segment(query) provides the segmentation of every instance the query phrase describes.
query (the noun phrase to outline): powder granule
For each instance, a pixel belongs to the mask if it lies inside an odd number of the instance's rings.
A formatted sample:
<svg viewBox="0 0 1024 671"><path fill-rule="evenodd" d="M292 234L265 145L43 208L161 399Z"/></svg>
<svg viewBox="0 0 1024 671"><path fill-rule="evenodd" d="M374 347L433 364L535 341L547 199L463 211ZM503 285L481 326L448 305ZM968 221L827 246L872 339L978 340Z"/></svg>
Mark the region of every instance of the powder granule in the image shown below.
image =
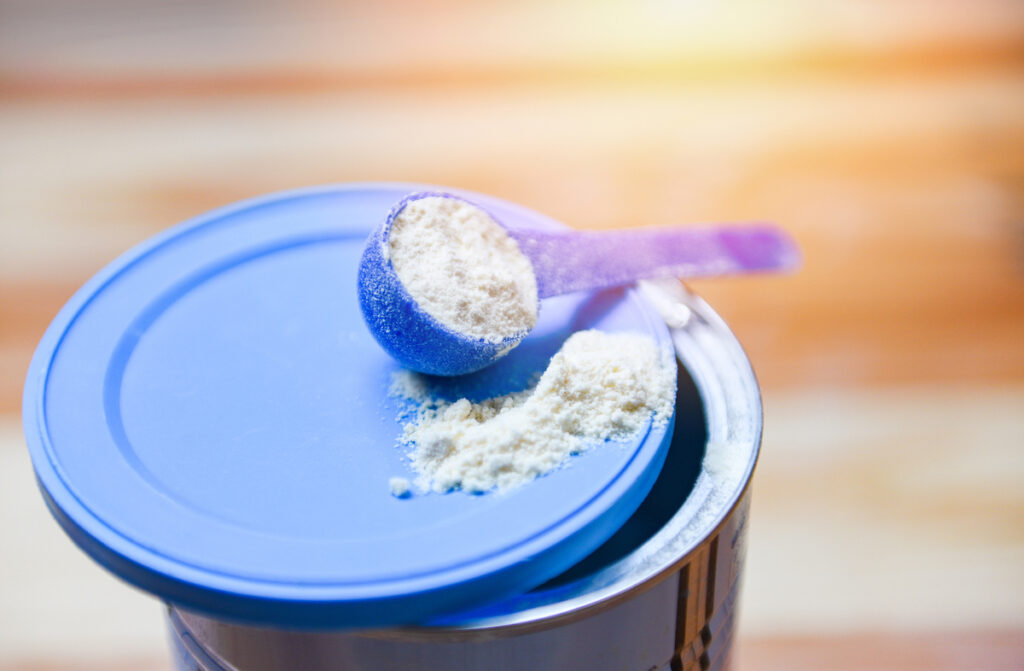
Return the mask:
<svg viewBox="0 0 1024 671"><path fill-rule="evenodd" d="M404 498L408 496L411 488L411 484L407 478L401 477L393 477L389 479L389 487L392 495L398 498Z"/></svg>
<svg viewBox="0 0 1024 671"><path fill-rule="evenodd" d="M405 425L402 441L411 447L410 459L420 489L443 492L456 488L477 492L515 488L562 465L570 456L606 440L622 440L644 429L650 422L661 427L672 416L676 387L676 366L671 348L660 348L650 336L632 333L608 333L593 330L574 333L552 359L537 383L530 389L474 403L465 398L452 402L431 398L422 376L404 370L396 376L391 393L421 403L414 419Z"/></svg>
<svg viewBox="0 0 1024 671"><path fill-rule="evenodd" d="M532 265L506 231L482 209L460 200L447 197L425 197L409 201L392 222L387 253L403 286L423 310L446 327L468 336L495 343L522 336L535 326L538 307L537 285Z"/></svg>

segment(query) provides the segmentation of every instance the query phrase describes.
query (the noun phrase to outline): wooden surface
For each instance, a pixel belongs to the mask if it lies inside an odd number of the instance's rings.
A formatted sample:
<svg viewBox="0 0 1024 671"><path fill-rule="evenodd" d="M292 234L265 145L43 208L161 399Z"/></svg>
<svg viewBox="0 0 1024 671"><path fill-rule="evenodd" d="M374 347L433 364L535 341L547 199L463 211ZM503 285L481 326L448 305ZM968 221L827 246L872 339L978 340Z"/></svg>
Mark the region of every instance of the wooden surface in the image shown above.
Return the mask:
<svg viewBox="0 0 1024 671"><path fill-rule="evenodd" d="M1024 640L1018 633L1003 631L897 635L881 633L853 635L760 637L748 637L738 642L733 668L751 671L955 671L983 668L987 671L1019 671L1021 658L1024 653ZM130 657L113 662L75 664L76 671L172 671L168 659L161 657ZM18 665L6 665L0 662L0 671L65 671L69 666L44 662ZM979 666L979 660L984 660L984 666Z"/></svg>
<svg viewBox="0 0 1024 671"><path fill-rule="evenodd" d="M347 3L52 1L1 0L0 10L0 426L0 669L163 668L163 642L156 602L119 584L82 557L48 517L34 485L18 428L21 386L32 350L49 321L73 290L121 251L178 221L241 198L298 186L345 181L419 181L476 190L519 202L582 229L722 220L773 219L792 231L805 251L805 268L794 276L705 280L691 283L733 325L765 386L766 442L757 475L738 657L742 669L1024 669L1024 205L1024 4L1017 2L653 2Z"/></svg>

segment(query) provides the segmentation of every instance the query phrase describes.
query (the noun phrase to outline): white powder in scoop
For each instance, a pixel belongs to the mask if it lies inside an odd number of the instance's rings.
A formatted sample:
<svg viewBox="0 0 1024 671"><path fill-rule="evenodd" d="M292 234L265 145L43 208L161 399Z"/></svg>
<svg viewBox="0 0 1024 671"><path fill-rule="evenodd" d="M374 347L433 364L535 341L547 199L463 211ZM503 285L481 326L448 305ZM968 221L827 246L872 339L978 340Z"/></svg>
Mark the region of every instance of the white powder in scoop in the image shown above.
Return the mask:
<svg viewBox="0 0 1024 671"><path fill-rule="evenodd" d="M555 355L535 385L529 389L475 403L464 398L451 403L431 397L425 377L405 370L396 374L391 393L419 403L415 416L404 428L403 442L411 447L410 462L419 476L416 483L420 489L442 492L457 488L473 492L514 488L560 466L571 455L606 440L624 439L645 428L650 421L657 427L665 424L673 411L676 387L676 365L671 348L659 348L653 339L643 334L584 331L573 334Z"/></svg>
<svg viewBox="0 0 1024 671"><path fill-rule="evenodd" d="M410 201L394 219L389 233L390 249L386 251L402 284L422 309L442 324L465 335L495 343L523 335L535 326L538 307L537 287L532 265L506 231L483 210L463 201L444 197L425 197Z"/></svg>

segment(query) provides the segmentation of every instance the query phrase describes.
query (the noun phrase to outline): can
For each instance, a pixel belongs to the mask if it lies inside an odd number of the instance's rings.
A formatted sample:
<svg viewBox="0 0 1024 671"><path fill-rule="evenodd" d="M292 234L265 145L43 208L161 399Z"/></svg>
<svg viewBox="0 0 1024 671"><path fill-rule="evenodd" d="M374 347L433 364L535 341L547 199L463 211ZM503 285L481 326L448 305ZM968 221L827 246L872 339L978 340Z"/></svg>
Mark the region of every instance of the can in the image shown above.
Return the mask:
<svg viewBox="0 0 1024 671"><path fill-rule="evenodd" d="M642 282L642 290L668 322L680 366L675 431L665 466L642 506L611 539L568 571L529 592L479 610L438 620L427 626L371 631L303 630L239 624L168 604L167 621L176 668L182 671L264 671L283 669L367 671L385 669L420 671L487 669L494 671L665 671L724 669L729 667L745 553L751 477L758 457L762 428L762 409L759 388L748 358L726 324L706 302L675 281Z"/></svg>

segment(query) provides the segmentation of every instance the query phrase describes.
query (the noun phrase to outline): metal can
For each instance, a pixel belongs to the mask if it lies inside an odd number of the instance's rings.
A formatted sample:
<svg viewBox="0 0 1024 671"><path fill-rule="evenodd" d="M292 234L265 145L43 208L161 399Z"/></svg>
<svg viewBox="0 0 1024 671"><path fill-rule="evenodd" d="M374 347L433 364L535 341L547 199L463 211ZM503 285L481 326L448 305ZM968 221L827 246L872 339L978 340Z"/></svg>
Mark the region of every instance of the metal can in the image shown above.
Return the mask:
<svg viewBox="0 0 1024 671"><path fill-rule="evenodd" d="M680 365L675 432L668 457L655 486L635 514L611 539L568 571L529 592L473 612L433 622L428 626L380 631L304 631L237 624L168 605L168 626L177 669L184 671L266 671L277 669L368 671L386 669L421 671L488 669L492 671L649 671L729 668L745 549L751 480L761 441L762 411L758 385L748 359L723 320L702 300L674 281L645 282L641 288L667 319Z"/></svg>

